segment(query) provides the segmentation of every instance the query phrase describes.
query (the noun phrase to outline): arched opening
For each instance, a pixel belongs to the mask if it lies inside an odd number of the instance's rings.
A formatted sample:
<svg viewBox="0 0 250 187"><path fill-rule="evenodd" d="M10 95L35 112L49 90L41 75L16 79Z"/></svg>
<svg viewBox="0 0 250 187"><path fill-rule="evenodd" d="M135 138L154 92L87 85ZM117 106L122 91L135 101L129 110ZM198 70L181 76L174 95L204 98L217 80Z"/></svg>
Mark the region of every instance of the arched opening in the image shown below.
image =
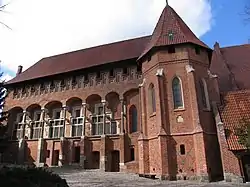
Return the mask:
<svg viewBox="0 0 250 187"><path fill-rule="evenodd" d="M129 109L129 117L130 127L130 131L131 133L136 132L137 132L138 122L137 107L136 109L135 105L132 105Z"/></svg>
<svg viewBox="0 0 250 187"><path fill-rule="evenodd" d="M173 95L174 109L184 108L183 99L182 87L180 78L176 77L175 77L172 82L172 89Z"/></svg>
<svg viewBox="0 0 250 187"><path fill-rule="evenodd" d="M11 132L11 136L13 140L15 140L23 138L23 109L20 107L14 107L8 111L9 113L8 121L8 125L10 129L9 132Z"/></svg>
<svg viewBox="0 0 250 187"><path fill-rule="evenodd" d="M151 83L148 90L148 94L149 104L150 114L155 113L156 111L156 106L155 93L155 89L153 84Z"/></svg>
<svg viewBox="0 0 250 187"><path fill-rule="evenodd" d="M87 97L86 102L88 106L88 110L90 113L89 117L90 117L89 121L91 124L92 135L102 135L104 132L103 125L104 115L104 111L106 108L106 106L103 102L102 104L101 96L97 95L98 94L94 94Z"/></svg>
<svg viewBox="0 0 250 187"><path fill-rule="evenodd" d="M43 136L42 132L43 122L41 118L41 106L37 104L32 104L26 109L27 113L30 123L30 138L33 139L37 139L42 137Z"/></svg>
<svg viewBox="0 0 250 187"><path fill-rule="evenodd" d="M82 104L82 100L80 98L74 97L66 101L66 105L70 114L71 115L66 117L70 118L71 124L71 136L74 137L79 137L83 135L84 126L83 120L84 120Z"/></svg>
<svg viewBox="0 0 250 187"><path fill-rule="evenodd" d="M108 134L117 134L117 123L115 119L115 118L119 116L117 116L118 106L120 106L120 101L119 94L115 92L111 92L106 95L105 99L107 103L106 119L105 124L105 133Z"/></svg>
<svg viewBox="0 0 250 187"><path fill-rule="evenodd" d="M52 138L58 138L63 136L64 135L64 131L65 115L63 112L62 107L62 103L58 101L52 101L45 105L45 107L48 111L48 112L46 117L49 122L49 137Z"/></svg>
<svg viewBox="0 0 250 187"><path fill-rule="evenodd" d="M200 87L202 100L203 108L209 110L210 108L209 96L208 93L207 84L205 80L206 79L202 79L198 82L200 83Z"/></svg>

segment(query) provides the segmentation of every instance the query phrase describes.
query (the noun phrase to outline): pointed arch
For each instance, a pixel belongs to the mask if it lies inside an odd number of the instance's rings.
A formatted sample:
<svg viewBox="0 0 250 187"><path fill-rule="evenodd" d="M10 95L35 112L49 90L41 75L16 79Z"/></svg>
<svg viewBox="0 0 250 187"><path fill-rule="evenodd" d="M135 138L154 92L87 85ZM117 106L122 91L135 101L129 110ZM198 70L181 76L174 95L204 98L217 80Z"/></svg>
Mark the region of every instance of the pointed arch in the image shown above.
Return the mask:
<svg viewBox="0 0 250 187"><path fill-rule="evenodd" d="M151 114L155 112L156 112L156 104L155 95L155 91L154 84L151 83L149 86L148 91L149 104L150 112Z"/></svg>
<svg viewBox="0 0 250 187"><path fill-rule="evenodd" d="M210 110L210 106L209 97L208 91L207 84L204 78L200 79L199 83L200 85L201 93L203 108L208 109L206 110Z"/></svg>
<svg viewBox="0 0 250 187"><path fill-rule="evenodd" d="M184 108L183 96L182 83L180 78L176 76L175 76L172 81L172 89L173 95L174 109Z"/></svg>
<svg viewBox="0 0 250 187"><path fill-rule="evenodd" d="M138 122L138 116L137 109L135 105L131 105L133 106L130 106L129 111L129 117L130 127L130 131L131 133L136 132L137 132Z"/></svg>

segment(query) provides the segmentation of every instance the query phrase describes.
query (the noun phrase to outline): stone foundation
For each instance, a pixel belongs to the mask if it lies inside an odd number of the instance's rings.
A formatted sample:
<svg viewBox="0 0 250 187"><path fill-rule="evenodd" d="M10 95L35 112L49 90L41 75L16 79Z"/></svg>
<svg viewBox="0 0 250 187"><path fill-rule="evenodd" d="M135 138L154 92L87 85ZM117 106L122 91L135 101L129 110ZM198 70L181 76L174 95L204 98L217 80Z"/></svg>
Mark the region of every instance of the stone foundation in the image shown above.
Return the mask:
<svg viewBox="0 0 250 187"><path fill-rule="evenodd" d="M237 183L243 183L244 181L243 177L242 176L238 176L231 173L224 173L224 181L228 182Z"/></svg>

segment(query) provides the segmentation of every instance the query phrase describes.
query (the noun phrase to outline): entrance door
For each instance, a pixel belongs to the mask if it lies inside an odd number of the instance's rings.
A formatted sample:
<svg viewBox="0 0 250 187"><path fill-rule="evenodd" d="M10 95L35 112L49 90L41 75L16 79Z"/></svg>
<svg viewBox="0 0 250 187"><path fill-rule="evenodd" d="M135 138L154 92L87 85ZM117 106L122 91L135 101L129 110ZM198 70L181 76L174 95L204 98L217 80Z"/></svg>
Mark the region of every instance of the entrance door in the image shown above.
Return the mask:
<svg viewBox="0 0 250 187"><path fill-rule="evenodd" d="M94 169L99 169L100 167L100 153L97 151L93 152L92 153L92 164L91 168Z"/></svg>
<svg viewBox="0 0 250 187"><path fill-rule="evenodd" d="M112 151L111 154L111 159L112 157L111 162L111 172L119 172L120 168L119 169L120 156L119 151Z"/></svg>
<svg viewBox="0 0 250 187"><path fill-rule="evenodd" d="M250 155L246 155L242 157L242 161L243 169L245 180L246 182L250 182Z"/></svg>
<svg viewBox="0 0 250 187"><path fill-rule="evenodd" d="M78 147L75 147L74 154L74 162L76 163L80 163L80 146L76 146Z"/></svg>
<svg viewBox="0 0 250 187"><path fill-rule="evenodd" d="M53 153L53 164L54 166L58 166L59 160L59 150L54 150Z"/></svg>

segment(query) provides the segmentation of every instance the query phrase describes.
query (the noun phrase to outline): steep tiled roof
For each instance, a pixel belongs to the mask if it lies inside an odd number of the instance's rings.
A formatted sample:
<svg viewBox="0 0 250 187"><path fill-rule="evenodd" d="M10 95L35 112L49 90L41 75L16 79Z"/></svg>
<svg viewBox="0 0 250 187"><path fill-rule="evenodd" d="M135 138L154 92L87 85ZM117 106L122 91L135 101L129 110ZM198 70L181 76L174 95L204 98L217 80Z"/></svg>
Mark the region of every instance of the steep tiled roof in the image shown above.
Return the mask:
<svg viewBox="0 0 250 187"><path fill-rule="evenodd" d="M210 48L208 46L198 39L195 35L179 16L171 7L167 5L164 9L155 28L150 41L145 49L140 56L138 60L139 60L145 55L152 49L155 47L165 46L173 44L189 43L193 43L201 46L206 48Z"/></svg>
<svg viewBox="0 0 250 187"><path fill-rule="evenodd" d="M238 143L238 137L235 135L234 130L239 127L239 121L243 119L243 118L246 119L250 120L250 90L246 91L247 90L243 90L241 91L235 91L226 93L223 98L224 100L224 105L219 108L220 114L225 128L227 133L227 140L228 146L230 150L239 150L246 149L242 145Z"/></svg>
<svg viewBox="0 0 250 187"><path fill-rule="evenodd" d="M249 79L250 69L250 44L229 47L221 48L219 47L218 42L215 46L215 50L214 50L211 64L210 68L211 72L218 75L219 84L221 92L225 92L235 90L250 89L250 83Z"/></svg>
<svg viewBox="0 0 250 187"><path fill-rule="evenodd" d="M10 84L43 77L72 71L91 67L100 65L129 59L138 58L141 52L145 47L149 40L149 36L145 36L147 37L143 37L124 41L108 44L90 48L76 51L58 55L50 57L44 58L8 82L6 84Z"/></svg>

